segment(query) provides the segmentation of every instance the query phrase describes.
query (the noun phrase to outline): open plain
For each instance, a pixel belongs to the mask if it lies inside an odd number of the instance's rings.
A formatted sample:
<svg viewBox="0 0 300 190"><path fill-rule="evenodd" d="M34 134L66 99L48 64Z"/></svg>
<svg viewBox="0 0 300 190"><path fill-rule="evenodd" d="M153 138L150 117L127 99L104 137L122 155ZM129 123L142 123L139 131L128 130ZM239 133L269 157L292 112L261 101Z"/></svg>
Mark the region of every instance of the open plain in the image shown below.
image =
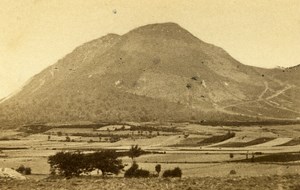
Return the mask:
<svg viewBox="0 0 300 190"><path fill-rule="evenodd" d="M137 126L125 127L126 124L86 127L70 126L48 126L45 131L34 132L14 131L6 131L1 133L0 150L0 167L16 168L23 164L32 169L32 175L26 176L29 180L22 182L3 181L1 189L9 188L12 183L13 187L22 186L30 187L34 189L51 189L62 188L69 189L73 188L81 189L91 181L96 184L89 189L105 188L98 180L116 184L116 189L121 189L126 185L138 189L144 184L149 189L158 189L163 186L167 189L179 189L183 186L192 189L206 189L211 182L210 188L216 189L224 187L235 189L245 189L243 185L253 189L272 189L277 188L290 189L289 183L294 187L297 183L298 176L300 169L300 142L298 138L300 136L299 125L247 126L206 126L197 124L181 123L167 123L163 124L151 123L142 123ZM171 183L167 180L162 179L160 175L159 179L153 178L147 182L143 180L123 179L124 172L118 175L104 179L99 175L94 174L86 181L79 179L65 181L61 184L60 179L50 180L50 168L47 162L48 157L60 151L77 151L88 152L107 149L113 149L117 151L124 151L129 150L130 146L136 144L149 153L135 159L141 168L148 170L154 174L156 164L161 164L162 171L176 167L181 167L183 174L182 179L175 180ZM122 162L127 165L125 170L131 165L132 161L129 157L122 157ZM260 180L265 182L272 181L272 184L259 183ZM44 182L53 184L43 187ZM31 186L23 185L32 181ZM98 130L102 128L106 130ZM188 186L184 184L192 184Z"/></svg>

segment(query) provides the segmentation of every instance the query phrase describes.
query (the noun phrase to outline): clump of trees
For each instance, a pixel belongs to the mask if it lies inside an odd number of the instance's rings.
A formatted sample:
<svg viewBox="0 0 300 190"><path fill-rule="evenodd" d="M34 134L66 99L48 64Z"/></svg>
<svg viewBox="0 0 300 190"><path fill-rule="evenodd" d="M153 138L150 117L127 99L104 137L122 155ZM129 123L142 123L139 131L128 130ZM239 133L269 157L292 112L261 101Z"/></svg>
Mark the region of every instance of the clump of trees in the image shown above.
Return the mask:
<svg viewBox="0 0 300 190"><path fill-rule="evenodd" d="M24 175L31 175L31 171L32 171L30 167L25 167L24 165L20 165L16 170L18 172Z"/></svg>
<svg viewBox="0 0 300 190"><path fill-rule="evenodd" d="M82 174L87 174L92 171L96 170L101 171L104 177L107 173L119 174L122 169L123 171L124 165L122 164L122 160L118 159L118 155L115 151L109 150L87 154L77 151L78 152L59 152L52 156L48 157L48 162L50 165L50 170L52 175L58 174L68 178L75 176L79 176Z"/></svg>
<svg viewBox="0 0 300 190"><path fill-rule="evenodd" d="M178 167L177 167L172 170L168 170L164 171L163 176L163 177L167 178L165 177L180 177L181 179L182 173L182 172L180 168Z"/></svg>
<svg viewBox="0 0 300 190"><path fill-rule="evenodd" d="M50 170L52 175L60 175L66 177L66 178L77 177L83 174L88 174L93 171L101 171L102 175L106 176L109 174L113 174L117 175L124 170L125 165L123 165L122 160L118 158L124 156L129 156L132 160L132 164L130 168L124 172L124 177L129 178L138 178L159 177L162 168L160 164L155 165L155 170L157 174L150 174L149 170L140 169L138 163L133 159L145 153L138 145L133 145L129 151L123 152L117 152L114 150L107 150L99 151L92 153L85 154L79 151L71 152L59 152L54 155L48 157L48 162L50 165ZM172 170L167 170L163 172L163 177L182 177L182 173L181 168L177 167ZM20 170L21 172L25 170L23 165Z"/></svg>
<svg viewBox="0 0 300 190"><path fill-rule="evenodd" d="M139 168L138 164L134 161L131 167L127 170L126 171L124 175L124 177L129 178L134 178L132 177L139 178L146 178L150 176L150 172L147 170L139 169Z"/></svg>

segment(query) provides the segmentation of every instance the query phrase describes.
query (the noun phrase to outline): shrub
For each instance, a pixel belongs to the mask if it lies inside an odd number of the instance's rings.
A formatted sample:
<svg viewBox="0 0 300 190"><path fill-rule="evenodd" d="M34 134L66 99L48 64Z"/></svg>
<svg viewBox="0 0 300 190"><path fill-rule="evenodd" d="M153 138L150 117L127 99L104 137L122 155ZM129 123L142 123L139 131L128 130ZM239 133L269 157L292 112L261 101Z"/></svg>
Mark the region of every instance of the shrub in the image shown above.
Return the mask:
<svg viewBox="0 0 300 190"><path fill-rule="evenodd" d="M192 78L191 76L191 79L197 81L198 79L198 77L197 76L193 76Z"/></svg>
<svg viewBox="0 0 300 190"><path fill-rule="evenodd" d="M132 166L127 170L126 171L124 175L124 177L133 177L135 172L138 168L139 167L137 163L135 162L133 162Z"/></svg>
<svg viewBox="0 0 300 190"><path fill-rule="evenodd" d="M60 131L58 131L57 134L57 136L62 136L62 132Z"/></svg>
<svg viewBox="0 0 300 190"><path fill-rule="evenodd" d="M124 177L131 178L133 177L138 178L146 178L150 176L150 172L148 170L138 169L139 166L138 165L136 162L133 162L132 166L127 170L126 171L124 175Z"/></svg>
<svg viewBox="0 0 300 190"><path fill-rule="evenodd" d="M66 136L66 140L64 141L68 142L71 142L71 140L69 136Z"/></svg>
<svg viewBox="0 0 300 190"><path fill-rule="evenodd" d="M31 168L30 167L26 167L24 171L24 174L27 175L31 175Z"/></svg>
<svg viewBox="0 0 300 190"><path fill-rule="evenodd" d="M181 177L182 176L182 172L180 168L178 167L177 167L172 170L167 170L163 173L163 177Z"/></svg>
<svg viewBox="0 0 300 190"><path fill-rule="evenodd" d="M22 174L23 174L25 170L25 166L24 165L20 165L16 170L18 172Z"/></svg>
<svg viewBox="0 0 300 190"><path fill-rule="evenodd" d="M231 170L230 173L230 175L235 175L237 172L235 170Z"/></svg>
<svg viewBox="0 0 300 190"><path fill-rule="evenodd" d="M158 163L155 167L155 169L159 177L159 173L161 172L161 165L159 164Z"/></svg>
<svg viewBox="0 0 300 190"><path fill-rule="evenodd" d="M150 176L150 172L148 170L138 169L137 169L134 174L134 177L140 178L138 177L145 178L146 178Z"/></svg>
<svg viewBox="0 0 300 190"><path fill-rule="evenodd" d="M174 178L175 177L181 177L182 175L182 170L178 167L176 167L173 171Z"/></svg>
<svg viewBox="0 0 300 190"><path fill-rule="evenodd" d="M24 165L20 165L19 168L16 169L16 171L24 175L31 175L31 168L29 167L25 167Z"/></svg>
<svg viewBox="0 0 300 190"><path fill-rule="evenodd" d="M191 87L192 89L192 86L189 82L186 86L186 88L190 89Z"/></svg>
<svg viewBox="0 0 300 190"><path fill-rule="evenodd" d="M170 170L166 170L165 172L164 170L163 177L174 177L172 175L172 171Z"/></svg>

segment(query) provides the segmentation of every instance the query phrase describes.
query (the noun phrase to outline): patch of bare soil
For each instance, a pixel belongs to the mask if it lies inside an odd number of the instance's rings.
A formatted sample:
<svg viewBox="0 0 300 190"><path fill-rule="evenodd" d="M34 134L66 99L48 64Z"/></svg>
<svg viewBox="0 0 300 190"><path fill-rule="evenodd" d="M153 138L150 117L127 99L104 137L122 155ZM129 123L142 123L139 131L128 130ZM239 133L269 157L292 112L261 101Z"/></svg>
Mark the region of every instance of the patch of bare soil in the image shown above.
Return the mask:
<svg viewBox="0 0 300 190"><path fill-rule="evenodd" d="M278 176L279 175L271 176L249 177L237 177L233 176L221 177L220 178L214 177L194 178L172 179L155 178L139 179L111 178L107 179L99 178L76 178L67 180L65 179L51 179L35 180L17 181L0 179L0 190L13 189L31 190L34 189L63 189L78 190L82 189L87 190L112 189L116 190L119 189L126 189L135 190L145 189L149 190L154 189L190 190L197 189L212 189L216 190L231 189L235 190L240 189L251 189L255 190L260 189L299 189L300 185L299 179L300 175Z"/></svg>

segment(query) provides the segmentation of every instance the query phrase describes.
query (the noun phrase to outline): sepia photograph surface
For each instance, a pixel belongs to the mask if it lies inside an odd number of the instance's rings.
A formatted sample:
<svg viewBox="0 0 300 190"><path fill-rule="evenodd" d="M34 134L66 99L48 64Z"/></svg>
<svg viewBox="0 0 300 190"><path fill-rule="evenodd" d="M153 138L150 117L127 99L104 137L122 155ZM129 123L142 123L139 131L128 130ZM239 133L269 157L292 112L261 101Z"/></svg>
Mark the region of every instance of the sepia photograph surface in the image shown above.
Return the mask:
<svg viewBox="0 0 300 190"><path fill-rule="evenodd" d="M97 0L0 0L0 189L26 190L45 189L92 190L96 189L123 190L155 190L242 189L265 190L300 189L300 0Z"/></svg>

